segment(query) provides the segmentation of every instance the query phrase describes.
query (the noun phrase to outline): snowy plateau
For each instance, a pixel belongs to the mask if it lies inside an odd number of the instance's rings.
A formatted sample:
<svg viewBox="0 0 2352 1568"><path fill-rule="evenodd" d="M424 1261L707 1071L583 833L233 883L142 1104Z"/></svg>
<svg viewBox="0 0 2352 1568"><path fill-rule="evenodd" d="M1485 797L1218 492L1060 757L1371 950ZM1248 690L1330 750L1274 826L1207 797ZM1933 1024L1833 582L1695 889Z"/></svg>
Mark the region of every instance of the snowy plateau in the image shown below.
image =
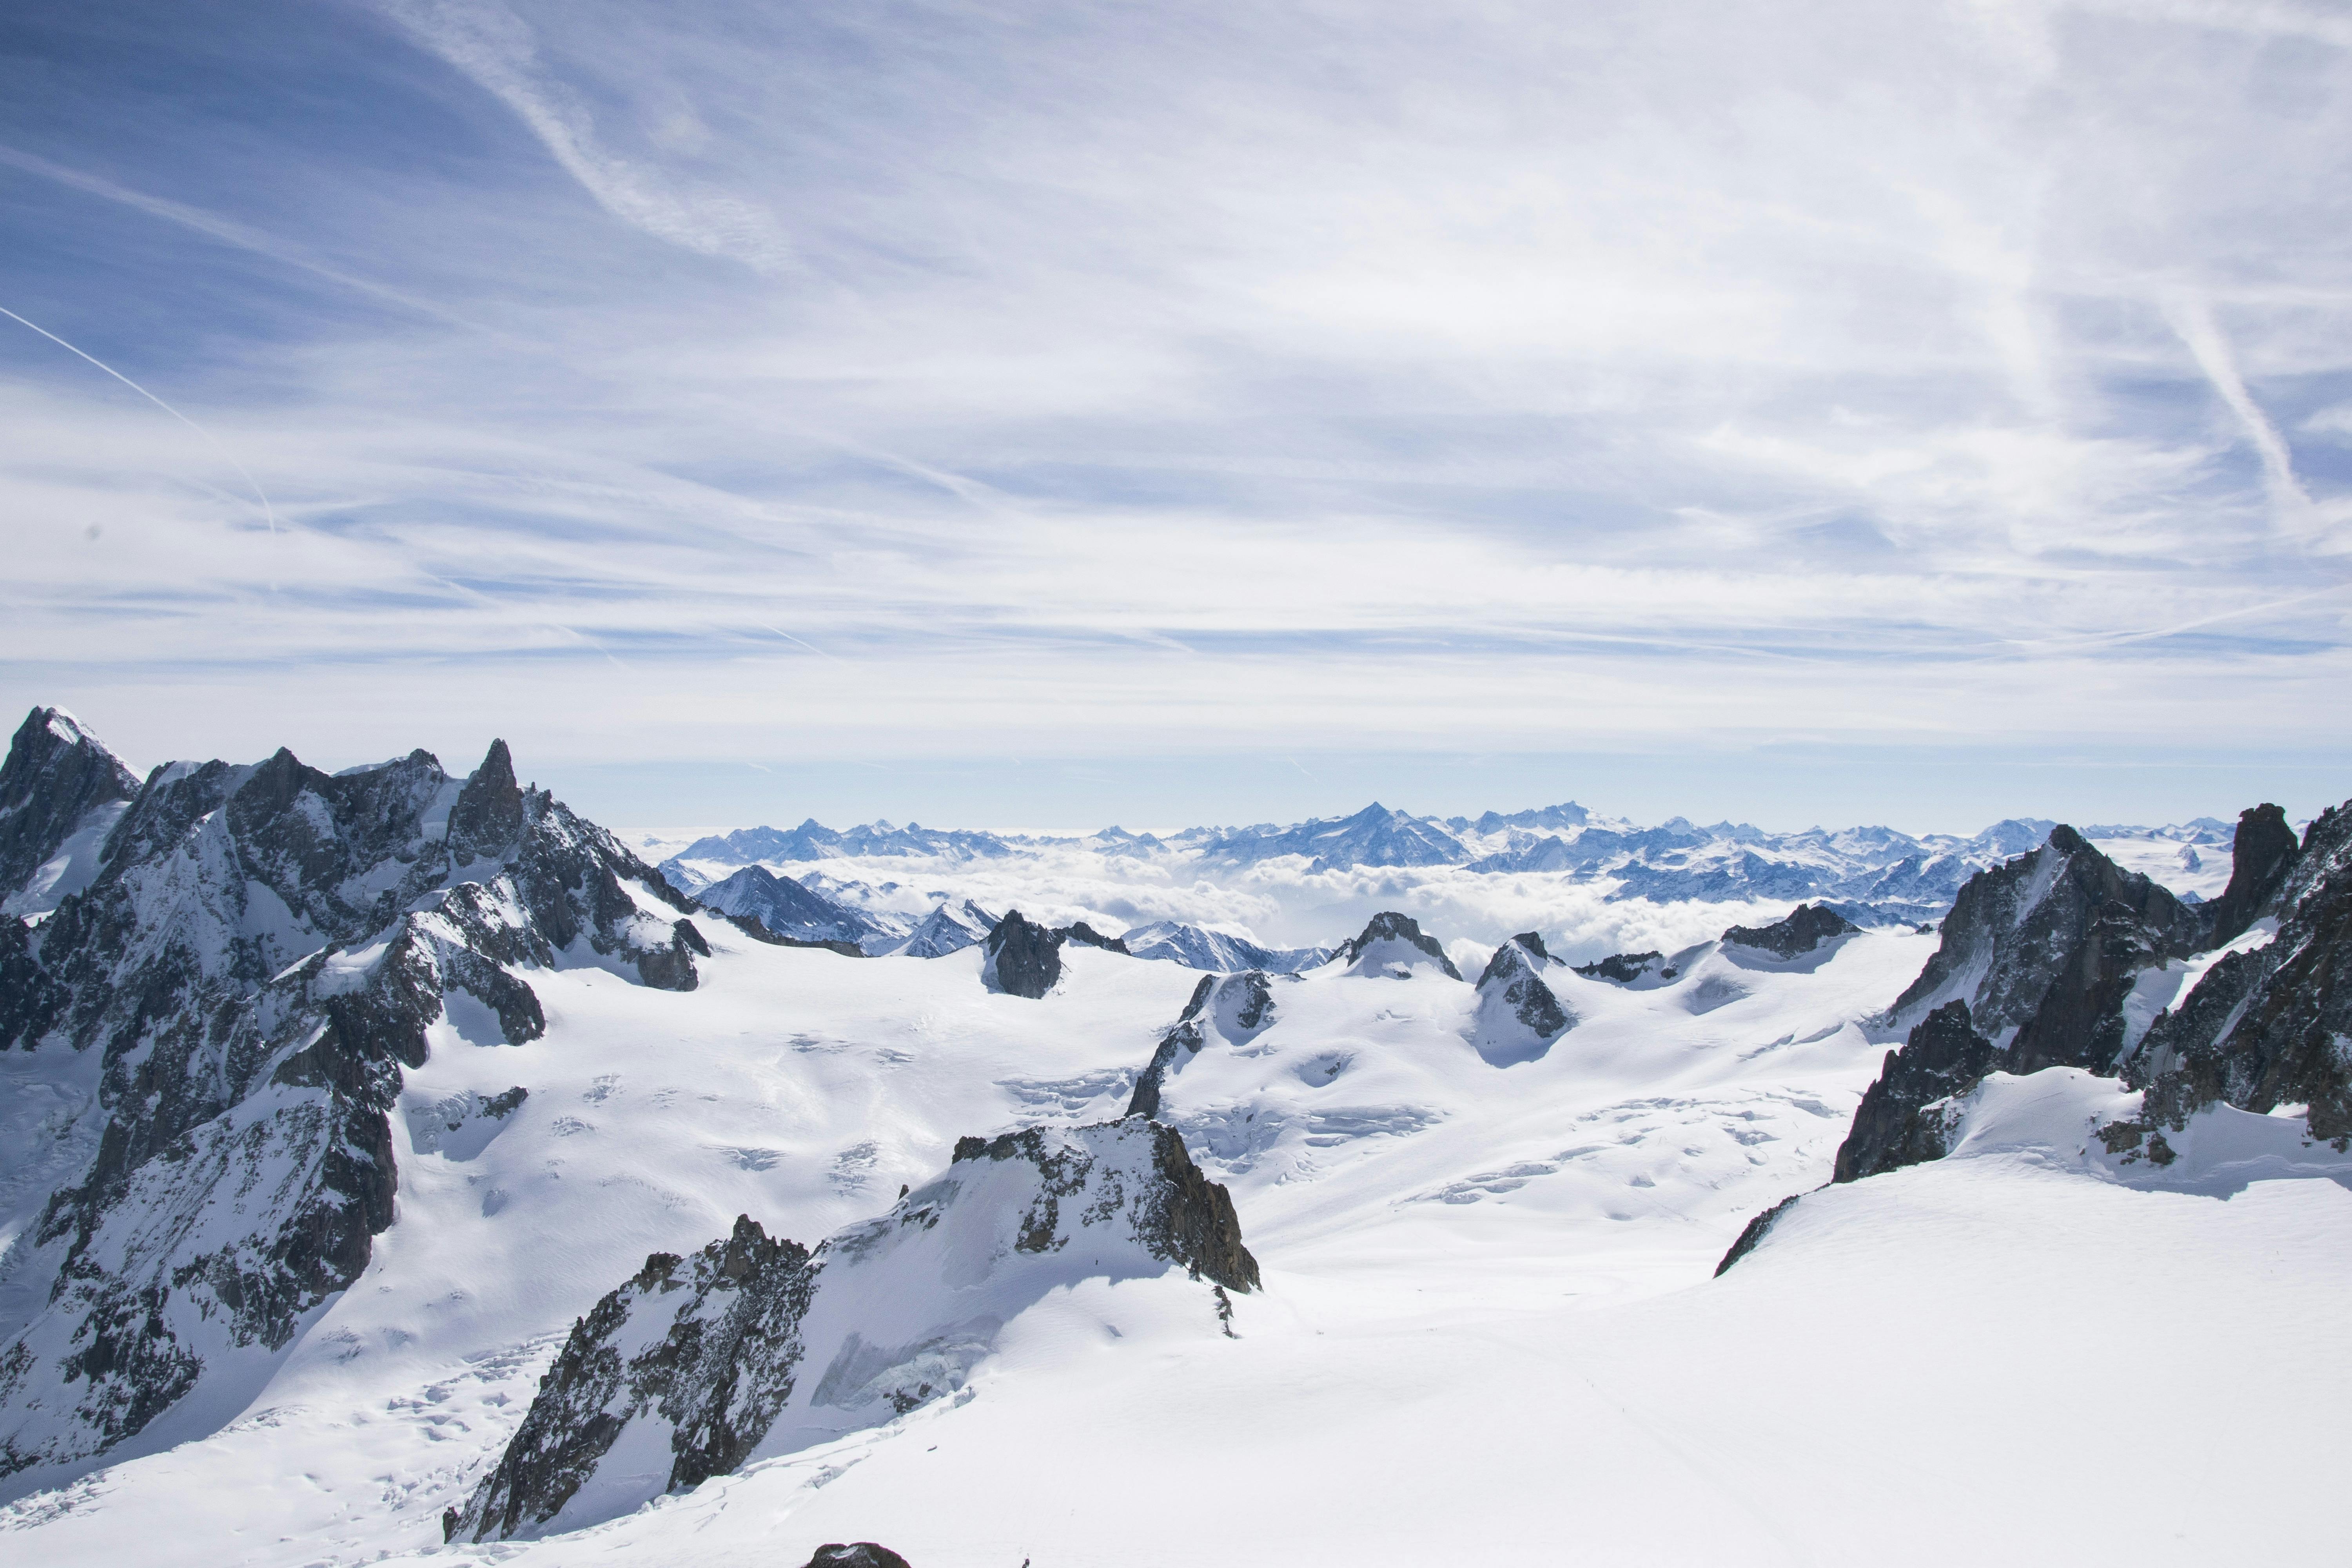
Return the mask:
<svg viewBox="0 0 2352 1568"><path fill-rule="evenodd" d="M13 738L0 798L0 1558L20 1564L803 1564L828 1542L878 1542L919 1568L1192 1564L2242 1563L2340 1561L2335 1491L2352 1386L2352 809L2148 827L2015 819L1971 837L1622 822L1574 805L1436 820L1383 808L1303 825L1048 836L891 826L614 834L520 778L504 744L457 775L425 752L329 775L291 756L130 770L69 714L37 709Z"/></svg>

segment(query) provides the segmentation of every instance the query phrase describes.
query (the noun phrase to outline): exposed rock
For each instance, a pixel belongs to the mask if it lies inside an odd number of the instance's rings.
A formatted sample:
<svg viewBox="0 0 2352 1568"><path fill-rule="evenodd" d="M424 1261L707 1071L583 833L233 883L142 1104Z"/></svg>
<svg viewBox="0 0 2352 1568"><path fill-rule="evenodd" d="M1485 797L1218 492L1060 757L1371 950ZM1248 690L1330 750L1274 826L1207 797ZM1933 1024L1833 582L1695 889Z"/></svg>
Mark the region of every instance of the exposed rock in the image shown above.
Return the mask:
<svg viewBox="0 0 2352 1568"><path fill-rule="evenodd" d="M2266 803L2242 811L2233 842L2231 876L2224 893L2206 908L2211 926L2203 945L2216 947L2227 944L2250 928L2255 920L2268 913L2302 851L2281 807Z"/></svg>
<svg viewBox="0 0 2352 1568"><path fill-rule="evenodd" d="M1273 1024L1275 1010L1268 976L1255 971L1230 976L1204 976L1196 986L1177 1024L1167 1031L1138 1080L1124 1115L1131 1117L1157 1118L1167 1081L1203 1048L1211 1035L1236 1043L1244 1043Z"/></svg>
<svg viewBox="0 0 2352 1568"><path fill-rule="evenodd" d="M1468 1033L1470 1042L1491 1065L1508 1066L1540 1058L1557 1039L1573 1026L1577 1019L1543 979L1542 971L1553 965L1538 935L1528 931L1498 945L1477 984L1478 1002Z"/></svg>
<svg viewBox="0 0 2352 1568"><path fill-rule="evenodd" d="M2003 1050L2003 1068L2022 1074L2058 1064L2112 1073L2124 1043L2123 1003L2138 972L2199 950L2208 929L2200 914L2144 875L2125 871L2063 824L2034 851L1969 879L1944 921L1939 949L1880 1023L1906 1032L1930 1012L1954 1000L1965 1002L1974 1025Z"/></svg>
<svg viewBox="0 0 2352 1568"><path fill-rule="evenodd" d="M2189 1115L2216 1101L2265 1114L2283 1105L2306 1105L2311 1135L2344 1148L2352 1137L2352 802L2314 820L2274 898L2251 905L2278 910L2279 930L2266 943L2222 956L2179 1006L2158 1019L2126 1065L2126 1080L2147 1089L2142 1119L2148 1127L2182 1131ZM2273 843L2266 833L2257 837L2255 854L2270 860ZM2260 874L2248 875L2248 886L2260 888Z"/></svg>
<svg viewBox="0 0 2352 1568"><path fill-rule="evenodd" d="M664 1491L685 1490L739 1466L767 1431L793 1390L803 1347L800 1333L814 1279L810 1252L790 1240L772 1239L749 1215L738 1217L731 1235L688 1258L654 1253L642 1270L579 1320L499 1462L455 1518L445 1521L445 1539L501 1540L553 1519L596 1468L630 1422L653 1417L667 1426L670 1462Z"/></svg>
<svg viewBox="0 0 2352 1568"><path fill-rule="evenodd" d="M1460 973L1435 939L1423 933L1415 920L1396 911L1376 913L1358 936L1341 943L1332 960L1348 965L1349 973L1385 975L1408 973L1424 963L1433 963L1450 979L1461 980Z"/></svg>
<svg viewBox="0 0 2352 1568"><path fill-rule="evenodd" d="M1714 1275L1718 1278L1758 1246L1777 1224L1797 1203L1802 1194L1792 1194L1752 1217L1716 1268Z"/></svg>
<svg viewBox="0 0 2352 1568"><path fill-rule="evenodd" d="M912 1568L902 1556L875 1542L864 1542L852 1544L830 1543L819 1547L803 1568Z"/></svg>
<svg viewBox="0 0 2352 1568"><path fill-rule="evenodd" d="M1574 967L1574 973L1585 978L1602 980L1620 984L1632 984L1652 974L1668 982L1676 977L1677 971L1664 964L1663 953L1654 951L1613 954L1591 963Z"/></svg>
<svg viewBox="0 0 2352 1568"><path fill-rule="evenodd" d="M1062 971L1060 951L1065 934L1029 921L1017 909L1009 911L988 934L983 943L982 979L991 991L1041 1000L1059 980Z"/></svg>
<svg viewBox="0 0 2352 1568"><path fill-rule="evenodd" d="M24 1314L0 1324L0 1472L51 1484L87 1468L224 1367L262 1364L239 1350L282 1348L307 1314L357 1277L391 1215L396 1182L389 1121L405 1068L421 1064L447 994L463 990L483 1003L514 1043L544 1032L540 1001L514 969L596 959L634 966L649 984L692 985L692 943L669 889L614 840L539 792L520 789L502 743L467 781L451 780L425 752L330 778L282 751L257 766L176 763L154 771L111 828L102 868L34 930L13 919L0 926L0 1030L24 1046L100 1052L97 1099L103 1123L80 1174L58 1189L7 1255Z"/></svg>
<svg viewBox="0 0 2352 1568"><path fill-rule="evenodd" d="M1723 931L1721 942L1768 952L1783 961L1794 960L1832 942L1858 933L1861 928L1823 905L1801 905L1780 921L1758 928L1734 926Z"/></svg>
<svg viewBox="0 0 2352 1568"><path fill-rule="evenodd" d="M1848 1135L1837 1153L1833 1182L1843 1183L1944 1156L1951 1126L1945 1110L2001 1063L1999 1049L1973 1027L1966 1004L1956 1001L1943 1005L1915 1026L1903 1048L1887 1053L1879 1079L1865 1092Z"/></svg>
<svg viewBox="0 0 2352 1568"><path fill-rule="evenodd" d="M0 763L0 896L9 915L42 911L88 882L98 868L103 840L140 784L124 764L68 714L54 708L34 708L16 732L5 763Z"/></svg>
<svg viewBox="0 0 2352 1568"><path fill-rule="evenodd" d="M583 1525L738 1467L756 1452L782 1453L837 1436L845 1425L881 1423L960 1389L1004 1322L1051 1291L1087 1278L1143 1279L1178 1268L1224 1290L1250 1291L1259 1281L1227 1192L1201 1174L1172 1128L1139 1121L961 1140L946 1173L902 1197L886 1216L841 1231L810 1253L740 1217L730 1237L686 1259L660 1253L578 1321L499 1465L445 1521L446 1538L490 1541ZM643 1450L664 1441L671 1457L665 1479L641 1476Z"/></svg>
<svg viewBox="0 0 2352 1568"><path fill-rule="evenodd" d="M1078 921L1068 927L1063 928L1059 933L1066 942L1126 954L1130 952L1122 939L1108 937L1096 931L1087 922Z"/></svg>

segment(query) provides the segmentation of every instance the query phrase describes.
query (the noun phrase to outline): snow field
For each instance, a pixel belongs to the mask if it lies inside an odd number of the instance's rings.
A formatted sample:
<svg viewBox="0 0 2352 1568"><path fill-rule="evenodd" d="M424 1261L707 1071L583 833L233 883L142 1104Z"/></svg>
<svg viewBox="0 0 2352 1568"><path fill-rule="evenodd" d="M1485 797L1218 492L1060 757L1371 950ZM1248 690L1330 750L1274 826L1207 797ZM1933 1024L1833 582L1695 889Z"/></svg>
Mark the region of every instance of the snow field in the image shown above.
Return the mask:
<svg viewBox="0 0 2352 1568"><path fill-rule="evenodd" d="M1809 968L1702 948L1670 986L1635 991L1545 971L1578 1025L1535 1061L1496 1068L1465 1040L1475 993L1426 967L1402 980L1324 970L1272 984L1273 1022L1211 1037L1166 1080L1163 1115L1233 1196L1267 1289L1235 1297L1229 1338L1207 1287L1177 1275L1059 1284L1011 1319L961 1394L856 1432L780 1437L742 1472L570 1534L494 1546L441 1547L439 1519L498 1458L571 1321L657 1250L686 1253L725 1233L737 1212L811 1245L940 1174L960 1135L1111 1118L1200 977L1178 966L1073 947L1061 987L1041 1003L984 992L977 955L866 961L761 945L707 921L714 951L693 994L652 992L594 967L528 973L549 1015L543 1039L508 1047L456 1008L394 1117L401 1206L363 1278L313 1324L255 1404L227 1429L0 1510L10 1559L42 1564L350 1564L385 1555L521 1566L800 1563L819 1541L880 1539L927 1568L1220 1563L1776 1563L2324 1561L2326 1538L2294 1500L2332 1495L2334 1420L2352 1381L2339 1332L2352 1200L2325 1157L2279 1142L2300 1124L2198 1126L2173 1175L2106 1157L2087 1133L2132 1100L2081 1073L1988 1081L1953 1159L1805 1197L1750 1257L1717 1281L1713 1265L1752 1213L1819 1184L1884 1051L1855 1026L1917 973L1936 938L1866 932ZM520 1086L529 1096L503 1118L483 1108Z"/></svg>

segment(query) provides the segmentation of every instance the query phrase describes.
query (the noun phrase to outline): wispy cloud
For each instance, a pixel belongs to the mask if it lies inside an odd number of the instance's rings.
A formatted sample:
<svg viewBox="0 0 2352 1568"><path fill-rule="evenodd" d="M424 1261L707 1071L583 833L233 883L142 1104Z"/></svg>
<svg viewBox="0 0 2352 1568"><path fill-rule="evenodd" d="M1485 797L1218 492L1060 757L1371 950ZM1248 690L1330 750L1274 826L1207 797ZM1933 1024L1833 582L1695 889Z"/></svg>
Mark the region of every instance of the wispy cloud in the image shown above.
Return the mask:
<svg viewBox="0 0 2352 1568"><path fill-rule="evenodd" d="M220 460L32 340L0 352L0 506L24 525L0 596L18 697L130 710L191 749L254 750L289 722L362 757L463 712L576 760L1251 753L1319 779L1339 750L1653 748L1806 738L1938 746L2028 733L2176 751L2298 745L2347 672L2343 555L2352 497L2331 410L2352 405L2352 63L2318 13L2266 7L1603 5L1357 6L1343 27L1306 6L800 6L386 0L373 10L321 9L296 34L187 37L222 73L210 96L159 77L57 6L36 14L48 75L0 100L0 235L11 241L10 305L201 418L267 488L286 538L219 494Z"/></svg>
<svg viewBox="0 0 2352 1568"><path fill-rule="evenodd" d="M783 266L790 251L772 215L749 200L674 180L646 164L614 155L603 146L587 107L566 86L541 68L532 28L499 0L379 0L382 8L414 36L508 106L541 141L560 165L613 216L663 240L712 256L735 259L763 272Z"/></svg>

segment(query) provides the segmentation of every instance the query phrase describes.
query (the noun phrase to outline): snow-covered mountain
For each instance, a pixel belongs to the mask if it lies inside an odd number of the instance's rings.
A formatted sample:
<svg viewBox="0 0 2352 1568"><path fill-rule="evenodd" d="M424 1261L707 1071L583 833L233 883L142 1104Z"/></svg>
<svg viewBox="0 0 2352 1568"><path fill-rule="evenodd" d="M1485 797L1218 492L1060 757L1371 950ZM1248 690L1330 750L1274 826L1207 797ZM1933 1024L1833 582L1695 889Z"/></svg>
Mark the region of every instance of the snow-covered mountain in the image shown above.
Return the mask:
<svg viewBox="0 0 2352 1568"><path fill-rule="evenodd" d="M930 863L853 879L923 901L938 955L781 943L751 920L698 908L614 837L517 779L503 744L461 779L422 753L332 778L296 761L164 765L132 790L80 888L0 929L0 1542L42 1564L806 1563L821 1542L883 1542L912 1563L1555 1561L1565 1540L1597 1562L1863 1564L1896 1541L1916 1560L2326 1561L2325 1510L2238 1508L2231 1499L2330 1496L2352 1209L2344 975L2352 948L2352 809L2294 833L2273 806L2251 812L2210 850L2221 880L2194 902L2063 827L1964 879L1939 931L1853 921L1843 900L1718 903L1706 934L1564 954L1538 918L1490 940L1391 907L1322 928L1328 963L1211 973L1139 955L1072 899L971 906ZM103 748L37 712L8 762L32 878L107 805ZM1588 896L1569 873L1473 872L1464 864L1375 868L1374 889L1524 878L1530 901ZM2296 1349L2286 1384L2179 1347L2242 1341L2250 1323ZM1468 852L1508 832L1626 833L1588 819L1445 826ZM1365 884L1265 860L1234 874L1307 878L1334 923ZM1195 852L1170 834L1129 863L1167 887ZM1055 847L1017 845L990 872L1054 864Z"/></svg>
<svg viewBox="0 0 2352 1568"><path fill-rule="evenodd" d="M791 878L779 876L754 863L721 880L700 889L693 900L703 908L742 920L756 920L770 934L795 941L848 943L867 951L886 951L901 945L910 934L903 924L875 918L856 908L828 900Z"/></svg>
<svg viewBox="0 0 2352 1568"><path fill-rule="evenodd" d="M1139 957L1168 960L1193 969L1219 973L1235 973L1254 969L1275 973L1290 973L1316 966L1331 956L1328 948L1269 949L1239 935L1165 920L1129 929L1121 935L1129 952Z"/></svg>
<svg viewBox="0 0 2352 1568"><path fill-rule="evenodd" d="M68 714L58 709L38 709L30 713L16 733L5 763L0 763L0 887L6 889L0 911L10 916L45 913L96 877L101 847L138 789L138 780L124 764Z"/></svg>
<svg viewBox="0 0 2352 1568"><path fill-rule="evenodd" d="M1909 835L1879 826L1776 834L1732 821L1703 826L1679 817L1651 827L1602 816L1571 802L1537 809L1435 819L1374 805L1348 817L1240 828L1197 827L1161 836L1109 828L1081 837L958 835L879 824L839 832L815 826L638 841L676 887L698 897L753 863L887 931L908 931L941 905L1024 906L1057 925L1082 921L1173 962L1214 972L1299 967L1312 952L1384 908L1399 909L1487 947L1533 925L1554 954L1579 963L1641 947L1670 952L1739 921L1770 921L1794 903L1822 903L1865 927L1939 920L1969 877L2034 848L2055 824L2011 818L1968 837ZM2121 867L2144 873L2189 903L2221 892L2231 826L2205 820L2154 829L2105 825L2084 836Z"/></svg>

